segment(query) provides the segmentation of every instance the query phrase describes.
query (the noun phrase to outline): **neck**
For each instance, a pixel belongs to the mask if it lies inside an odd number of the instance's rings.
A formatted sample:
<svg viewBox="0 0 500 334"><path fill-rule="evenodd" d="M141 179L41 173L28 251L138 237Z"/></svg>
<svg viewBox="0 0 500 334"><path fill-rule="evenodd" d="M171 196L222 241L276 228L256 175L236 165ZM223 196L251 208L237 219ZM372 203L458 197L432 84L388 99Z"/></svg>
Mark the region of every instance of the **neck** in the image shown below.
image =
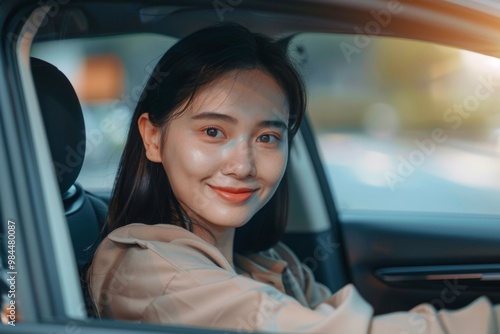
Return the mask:
<svg viewBox="0 0 500 334"><path fill-rule="evenodd" d="M193 232L209 243L215 246L223 255L234 269L233 256L233 249L235 230L234 228L212 228L208 230L213 234L213 237L204 229L195 225L193 227Z"/></svg>

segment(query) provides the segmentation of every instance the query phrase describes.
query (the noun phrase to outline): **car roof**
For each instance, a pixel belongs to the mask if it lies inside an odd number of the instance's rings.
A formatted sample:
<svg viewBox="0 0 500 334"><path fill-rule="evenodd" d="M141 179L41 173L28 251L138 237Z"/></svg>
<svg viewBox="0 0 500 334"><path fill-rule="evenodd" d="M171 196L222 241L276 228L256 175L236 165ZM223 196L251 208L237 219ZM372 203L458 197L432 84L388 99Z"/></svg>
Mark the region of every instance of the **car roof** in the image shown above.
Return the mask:
<svg viewBox="0 0 500 334"><path fill-rule="evenodd" d="M37 34L37 42L54 38L54 31L65 32L61 35L56 38L76 38L144 32L163 34L179 38L203 27L224 21L236 21L246 26L251 30L280 38L285 38L298 32L313 31L335 32L347 34L362 34L367 32L369 23L377 19L377 15L388 11L392 13L388 24L379 25L380 30L375 34L385 36L395 36L430 41L471 50L494 56L500 56L500 37L497 33L500 23L500 10L488 1L444 1L440 2L417 0L409 2L390 0L280 0L273 1L251 0L233 0L228 2L216 0L154 1L149 0L135 1L91 1L73 0L64 5L57 5L54 10L68 14L54 16ZM24 3L39 6L37 1L25 0ZM109 13L113 13L114 20L110 20Z"/></svg>

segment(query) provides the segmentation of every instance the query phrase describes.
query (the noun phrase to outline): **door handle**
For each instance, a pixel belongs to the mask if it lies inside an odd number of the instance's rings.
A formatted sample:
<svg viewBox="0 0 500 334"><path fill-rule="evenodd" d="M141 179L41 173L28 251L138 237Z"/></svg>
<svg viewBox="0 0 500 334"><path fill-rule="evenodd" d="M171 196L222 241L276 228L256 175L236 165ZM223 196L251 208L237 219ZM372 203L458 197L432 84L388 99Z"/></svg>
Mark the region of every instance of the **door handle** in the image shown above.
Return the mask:
<svg viewBox="0 0 500 334"><path fill-rule="evenodd" d="M489 265L454 265L432 266L396 267L376 269L374 275L385 282L392 283L415 281L429 281L452 280L460 280L493 281L500 281L500 264L493 264Z"/></svg>

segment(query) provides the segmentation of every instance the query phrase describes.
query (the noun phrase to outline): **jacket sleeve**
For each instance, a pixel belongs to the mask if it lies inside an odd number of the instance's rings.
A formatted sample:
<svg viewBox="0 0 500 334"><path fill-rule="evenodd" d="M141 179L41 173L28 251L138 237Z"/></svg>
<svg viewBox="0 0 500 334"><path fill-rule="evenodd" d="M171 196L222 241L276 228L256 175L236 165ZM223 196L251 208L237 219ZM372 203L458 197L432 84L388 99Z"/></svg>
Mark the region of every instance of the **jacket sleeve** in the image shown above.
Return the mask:
<svg viewBox="0 0 500 334"><path fill-rule="evenodd" d="M500 333L500 306L492 306L489 300L485 297L480 297L466 307L455 311L446 310L442 310L438 312L429 304L422 304L417 306L408 312L400 312L377 316L373 319L370 333L376 334L383 333L391 334L410 333L425 333L454 334L452 333L464 334L468 333L495 334Z"/></svg>
<svg viewBox="0 0 500 334"><path fill-rule="evenodd" d="M214 269L192 271L190 277L182 277L182 284L187 288L180 290L174 288L155 298L144 310L142 321L233 330L245 333L256 331L294 333L298 332L307 333L368 333L372 316L372 309L360 296L352 286L347 286L326 303L321 304L313 310L303 306L293 298L288 296L271 286L240 275L231 276L226 270L216 273ZM177 285L174 280L170 284ZM216 275L220 278L215 280Z"/></svg>
<svg viewBox="0 0 500 334"><path fill-rule="evenodd" d="M402 312L373 317L372 308L363 299L352 285L348 285L321 303L314 309L309 309L271 286L240 275L235 275L225 270L212 268L202 268L180 273L171 281L164 294L153 299L142 314L142 321L235 330L245 333L256 331L297 333L397 334L413 333L424 334L443 334L447 333L468 334L491 334L498 333L499 307L493 308L486 298L481 298L466 308L458 311L436 311L428 305L421 305L408 312Z"/></svg>

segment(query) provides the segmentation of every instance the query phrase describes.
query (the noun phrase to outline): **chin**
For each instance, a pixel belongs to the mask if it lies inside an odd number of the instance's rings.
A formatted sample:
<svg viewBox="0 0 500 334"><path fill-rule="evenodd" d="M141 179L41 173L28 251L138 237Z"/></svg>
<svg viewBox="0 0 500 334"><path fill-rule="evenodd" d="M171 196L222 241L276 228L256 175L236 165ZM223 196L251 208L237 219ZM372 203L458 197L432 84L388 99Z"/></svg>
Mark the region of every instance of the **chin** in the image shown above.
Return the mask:
<svg viewBox="0 0 500 334"><path fill-rule="evenodd" d="M230 216L217 217L213 217L215 218L210 220L212 224L218 227L229 228L237 228L243 226L250 220L253 215L246 216L241 218L238 218L233 215L228 215Z"/></svg>
<svg viewBox="0 0 500 334"><path fill-rule="evenodd" d="M229 208L225 206L221 207L211 206L208 211L206 215L202 215L211 225L219 227L232 228L237 228L242 226L246 224L259 210L255 210L255 204L252 204L253 208L249 208L244 206L239 208L231 207Z"/></svg>

